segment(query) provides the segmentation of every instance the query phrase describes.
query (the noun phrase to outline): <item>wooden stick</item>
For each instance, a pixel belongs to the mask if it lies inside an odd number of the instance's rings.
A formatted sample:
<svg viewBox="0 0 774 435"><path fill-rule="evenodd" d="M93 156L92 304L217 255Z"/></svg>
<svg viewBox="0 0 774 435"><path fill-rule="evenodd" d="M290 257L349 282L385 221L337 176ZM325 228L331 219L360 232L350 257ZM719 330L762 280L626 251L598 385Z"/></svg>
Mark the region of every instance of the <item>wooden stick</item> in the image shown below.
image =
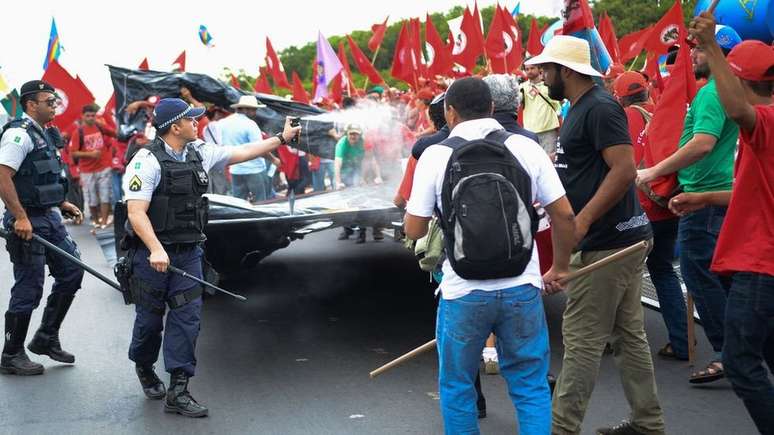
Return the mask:
<svg viewBox="0 0 774 435"><path fill-rule="evenodd" d="M687 309L687 328L688 350L688 355L689 365L692 366L694 365L695 352L695 329L694 306L694 301L692 296L689 291L687 295L686 307Z"/></svg>
<svg viewBox="0 0 774 435"><path fill-rule="evenodd" d="M647 249L649 245L647 241L642 241L609 256L569 274L563 279L559 281L564 285L578 278L591 272L642 250ZM436 338L376 369L368 374L372 379L381 374L435 347L436 345Z"/></svg>

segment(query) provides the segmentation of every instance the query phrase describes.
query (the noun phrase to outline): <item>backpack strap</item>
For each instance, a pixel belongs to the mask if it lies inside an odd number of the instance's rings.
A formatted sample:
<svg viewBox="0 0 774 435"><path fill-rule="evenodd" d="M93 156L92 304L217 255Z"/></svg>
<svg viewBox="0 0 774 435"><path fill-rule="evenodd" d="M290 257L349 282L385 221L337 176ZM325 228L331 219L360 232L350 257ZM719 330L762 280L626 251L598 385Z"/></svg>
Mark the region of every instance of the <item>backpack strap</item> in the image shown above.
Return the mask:
<svg viewBox="0 0 774 435"><path fill-rule="evenodd" d="M505 143L513 134L503 129L499 129L493 131L486 136L485 139L491 140L498 143L505 145Z"/></svg>
<svg viewBox="0 0 774 435"><path fill-rule="evenodd" d="M451 148L454 149L458 148L468 142L468 141L461 137L457 136L452 136L454 137L449 137L437 144L439 145L443 145Z"/></svg>

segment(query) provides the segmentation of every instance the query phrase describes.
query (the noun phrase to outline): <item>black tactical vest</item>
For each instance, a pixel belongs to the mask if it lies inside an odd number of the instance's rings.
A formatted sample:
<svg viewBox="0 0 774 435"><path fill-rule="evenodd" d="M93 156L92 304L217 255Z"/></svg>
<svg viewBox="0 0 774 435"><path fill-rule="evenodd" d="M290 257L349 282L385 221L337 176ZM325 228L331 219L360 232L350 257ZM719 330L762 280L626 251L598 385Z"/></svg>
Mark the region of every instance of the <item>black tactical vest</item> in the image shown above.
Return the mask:
<svg viewBox="0 0 774 435"><path fill-rule="evenodd" d="M191 145L187 146L185 161L177 161L166 152L164 142L157 138L148 149L157 159L161 168L161 176L159 184L154 191L148 211L148 215L157 237L162 244L181 244L201 242L205 240L204 229L207 222L208 208L207 198L201 195L207 192L208 182L208 175L202 165L201 156Z"/></svg>
<svg viewBox="0 0 774 435"><path fill-rule="evenodd" d="M56 150L61 147L61 137L48 130L44 133L28 118L12 120L3 127L0 137L10 128L20 128L25 129L33 143L33 150L27 154L13 178L14 185L21 205L25 208L42 209L60 205L65 199L68 187L66 178L63 177L63 164Z"/></svg>

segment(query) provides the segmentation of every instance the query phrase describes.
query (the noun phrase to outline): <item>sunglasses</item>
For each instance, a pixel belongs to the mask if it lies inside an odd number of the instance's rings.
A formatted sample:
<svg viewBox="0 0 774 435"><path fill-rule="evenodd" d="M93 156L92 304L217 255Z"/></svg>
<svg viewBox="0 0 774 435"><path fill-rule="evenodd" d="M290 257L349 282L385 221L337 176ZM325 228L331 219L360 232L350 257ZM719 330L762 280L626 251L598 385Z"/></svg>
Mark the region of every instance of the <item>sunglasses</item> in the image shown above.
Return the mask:
<svg viewBox="0 0 774 435"><path fill-rule="evenodd" d="M40 104L44 103L48 105L50 107L56 107L58 103L59 99L58 99L54 97L51 97L44 100L36 100L36 102Z"/></svg>

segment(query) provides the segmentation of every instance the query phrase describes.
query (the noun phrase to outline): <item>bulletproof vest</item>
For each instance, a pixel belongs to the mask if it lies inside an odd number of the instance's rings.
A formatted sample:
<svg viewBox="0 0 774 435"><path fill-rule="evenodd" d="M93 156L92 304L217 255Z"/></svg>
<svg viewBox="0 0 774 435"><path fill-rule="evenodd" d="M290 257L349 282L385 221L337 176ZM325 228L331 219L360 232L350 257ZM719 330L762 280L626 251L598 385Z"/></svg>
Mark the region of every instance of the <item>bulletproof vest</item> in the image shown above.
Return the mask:
<svg viewBox="0 0 774 435"><path fill-rule="evenodd" d="M26 118L12 120L3 127L0 137L10 128L20 128L25 129L33 144L33 150L27 154L13 178L14 185L21 205L26 208L47 208L60 205L65 200L68 187L66 178L63 177L63 163L57 152L62 145L58 130L51 128L43 132L35 126L33 121Z"/></svg>
<svg viewBox="0 0 774 435"><path fill-rule="evenodd" d="M161 175L159 184L154 191L148 210L148 215L157 237L162 244L180 244L201 242L205 240L204 229L207 222L208 210L207 198L201 195L207 192L208 182L208 176L203 166L200 154L190 145L186 147L185 161L177 161L166 152L164 142L157 138L148 149L157 159L161 168Z"/></svg>

